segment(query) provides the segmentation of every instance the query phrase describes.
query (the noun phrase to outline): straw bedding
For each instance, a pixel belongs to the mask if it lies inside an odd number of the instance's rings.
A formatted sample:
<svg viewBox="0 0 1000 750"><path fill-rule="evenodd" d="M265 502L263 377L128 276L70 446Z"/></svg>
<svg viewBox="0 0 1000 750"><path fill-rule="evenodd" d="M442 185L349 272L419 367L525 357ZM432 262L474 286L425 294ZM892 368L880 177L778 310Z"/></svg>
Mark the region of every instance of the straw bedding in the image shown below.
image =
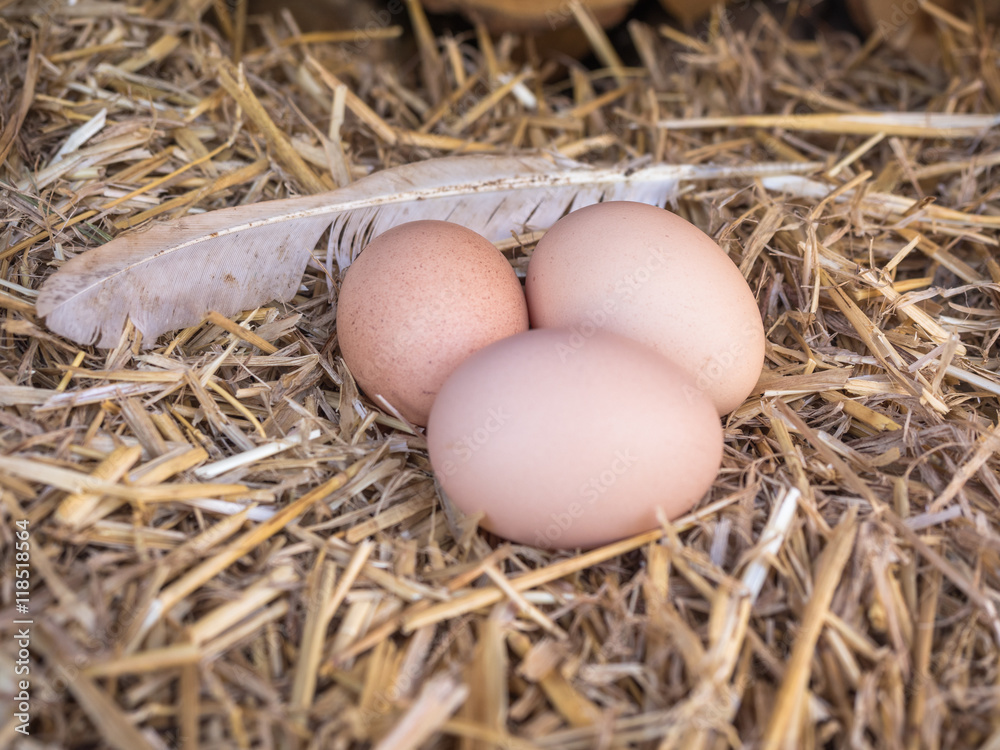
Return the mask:
<svg viewBox="0 0 1000 750"><path fill-rule="evenodd" d="M16 694L17 619L30 618L30 737L5 700L0 745L28 748L820 748L1000 748L998 574L1000 501L998 192L1000 81L996 35L967 18L936 11L937 59L906 59L875 34L868 41L818 25L815 37L789 37L794 3L721 13L688 34L652 16L604 36L576 3L565 8L595 54L581 63L519 37L431 27L416 0L385 22L331 33L298 28L290 15L248 16L245 4L195 0L0 2L0 195L0 489L4 564L0 603L0 693ZM650 533L593 551L554 553L502 543L441 509L421 436L361 397L338 355L326 276L310 267L293 302L208 321L141 348L130 329L113 350L82 349L49 333L33 309L37 288L65 259L134 226L197 211L328 189L377 169L451 153L542 149L599 164L819 162L807 177L685 184L675 208L716 238L749 279L769 334L766 370L754 395L725 421L725 463L710 493L691 514ZM30 534L30 599L19 614L14 544L25 527ZM517 269L532 252L530 236L504 246Z"/></svg>

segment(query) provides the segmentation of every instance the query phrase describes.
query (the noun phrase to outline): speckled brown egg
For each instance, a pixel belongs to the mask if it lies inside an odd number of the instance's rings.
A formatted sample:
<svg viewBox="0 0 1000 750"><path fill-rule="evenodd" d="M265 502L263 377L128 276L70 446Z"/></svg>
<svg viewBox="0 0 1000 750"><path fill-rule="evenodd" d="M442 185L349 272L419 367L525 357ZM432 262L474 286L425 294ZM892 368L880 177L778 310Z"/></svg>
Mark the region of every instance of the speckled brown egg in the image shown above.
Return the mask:
<svg viewBox="0 0 1000 750"><path fill-rule="evenodd" d="M425 220L398 225L375 238L349 267L342 282L337 311L337 332L342 355L355 380L370 398L381 406L383 400L416 425L425 425L433 402L446 377L469 355L494 342L528 329L528 315L521 284L508 261L491 242L472 230L449 222Z"/></svg>
<svg viewBox="0 0 1000 750"><path fill-rule="evenodd" d="M601 328L634 339L658 351L679 365L714 403L720 415L737 408L751 392L760 376L765 352L765 336L755 297L739 270L717 243L693 224L669 211L643 203L617 201L596 204L574 211L557 222L539 242L528 266L526 292L532 328L569 327L583 335Z"/></svg>

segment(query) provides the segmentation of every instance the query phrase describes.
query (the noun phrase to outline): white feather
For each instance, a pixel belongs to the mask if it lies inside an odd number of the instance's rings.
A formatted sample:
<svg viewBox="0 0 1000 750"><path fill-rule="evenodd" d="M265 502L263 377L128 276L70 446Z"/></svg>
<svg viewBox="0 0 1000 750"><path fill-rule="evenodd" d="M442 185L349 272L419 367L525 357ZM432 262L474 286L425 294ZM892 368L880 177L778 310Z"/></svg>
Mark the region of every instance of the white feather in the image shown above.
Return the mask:
<svg viewBox="0 0 1000 750"><path fill-rule="evenodd" d="M683 180L726 179L805 172L817 168L815 164L774 164L745 167L723 167L707 165L656 165L633 170L597 168L541 156L455 156L419 162L377 172L350 185L327 193L224 209L152 225L72 258L42 285L36 307L51 329L77 342L107 347L115 345L128 317L150 345L161 333L199 323L211 309L228 316L275 299L286 300L294 295L315 245L327 227L331 230L327 263L331 271L334 257L342 272L373 237L400 223L422 219L440 219L462 224L495 241L509 238L511 232L548 228L565 213L589 204L609 200L632 200L663 206Z"/></svg>

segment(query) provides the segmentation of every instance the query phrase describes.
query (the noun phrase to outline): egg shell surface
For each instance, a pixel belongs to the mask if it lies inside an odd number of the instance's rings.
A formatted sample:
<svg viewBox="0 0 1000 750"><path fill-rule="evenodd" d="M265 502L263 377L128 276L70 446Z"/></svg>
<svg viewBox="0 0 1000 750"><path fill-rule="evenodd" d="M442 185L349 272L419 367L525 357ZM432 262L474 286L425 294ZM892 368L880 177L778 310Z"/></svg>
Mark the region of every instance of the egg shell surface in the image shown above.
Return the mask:
<svg viewBox="0 0 1000 750"><path fill-rule="evenodd" d="M719 414L726 414L741 404L752 391L764 366L765 334L754 296L738 268L711 238L694 225L670 211L642 203L617 201L595 204L570 213L555 223L539 242L529 262L525 287L532 328L571 327L584 333L596 327L624 335L653 348L677 363L714 402Z"/></svg>
<svg viewBox="0 0 1000 750"><path fill-rule="evenodd" d="M485 513L481 526L509 540L549 548L594 547L658 527L657 507L672 519L683 514L702 498L713 482L721 462L723 436L719 418L711 401L697 390L686 374L657 352L634 341L599 330L586 337L566 329L532 330L490 345L465 360L444 384L432 409L426 432L431 463L443 491L465 514Z"/></svg>
<svg viewBox="0 0 1000 750"><path fill-rule="evenodd" d="M347 270L341 286L337 311L337 332L342 355L359 386L376 402L382 397L412 423L425 426L433 402L442 384L455 367L472 353L489 344L528 329L528 315L522 287L511 265L492 243L474 231L450 222L425 220L398 225L373 239Z"/></svg>

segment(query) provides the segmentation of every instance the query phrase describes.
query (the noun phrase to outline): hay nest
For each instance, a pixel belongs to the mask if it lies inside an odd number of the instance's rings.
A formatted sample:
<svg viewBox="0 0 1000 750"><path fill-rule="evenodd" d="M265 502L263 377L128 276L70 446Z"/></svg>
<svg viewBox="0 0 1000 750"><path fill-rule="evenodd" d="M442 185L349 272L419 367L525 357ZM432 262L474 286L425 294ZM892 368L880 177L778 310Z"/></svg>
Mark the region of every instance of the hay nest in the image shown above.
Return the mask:
<svg viewBox="0 0 1000 750"><path fill-rule="evenodd" d="M866 41L830 30L806 39L789 37L790 17L761 9L716 15L696 33L634 19L610 40L577 2L566 5L595 53L592 65L542 54L532 40L475 29L436 34L415 0L380 24L363 14L352 31L300 30L290 15L248 17L245 4L190 0L44 2L0 0L3 224L0 228L0 486L3 550L0 691L16 695L27 679L29 700L4 701L0 744L28 748L625 748L1000 747L998 394L1000 166L1000 47L978 22L920 3L935 19L939 59L902 59L878 32ZM585 553L554 553L502 543L441 512L421 436L360 397L338 356L325 275L311 268L293 302L208 320L142 349L129 329L112 351L82 349L49 333L33 307L38 285L68 257L144 222L333 187L377 169L450 153L541 149L600 164L821 162L807 177L685 184L676 209L719 239L757 294L768 336L766 370L754 395L726 421L724 466L710 493L692 514L653 532ZM532 247L511 244L512 261L521 267Z"/></svg>

